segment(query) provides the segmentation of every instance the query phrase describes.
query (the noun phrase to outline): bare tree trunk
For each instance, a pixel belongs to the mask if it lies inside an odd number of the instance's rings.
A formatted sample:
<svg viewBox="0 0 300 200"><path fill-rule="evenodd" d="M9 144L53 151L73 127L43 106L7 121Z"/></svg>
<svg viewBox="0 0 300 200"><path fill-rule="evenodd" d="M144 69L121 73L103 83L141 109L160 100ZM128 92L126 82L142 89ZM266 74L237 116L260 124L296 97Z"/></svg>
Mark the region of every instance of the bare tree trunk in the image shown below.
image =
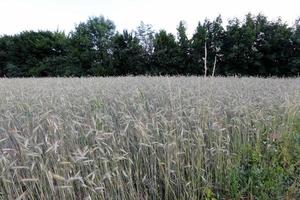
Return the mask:
<svg viewBox="0 0 300 200"><path fill-rule="evenodd" d="M204 77L208 76L207 75L207 44L205 40L205 51L204 64L204 70L205 72Z"/></svg>
<svg viewBox="0 0 300 200"><path fill-rule="evenodd" d="M214 63L212 75L213 77L215 75L215 71L217 62L217 55L215 55Z"/></svg>

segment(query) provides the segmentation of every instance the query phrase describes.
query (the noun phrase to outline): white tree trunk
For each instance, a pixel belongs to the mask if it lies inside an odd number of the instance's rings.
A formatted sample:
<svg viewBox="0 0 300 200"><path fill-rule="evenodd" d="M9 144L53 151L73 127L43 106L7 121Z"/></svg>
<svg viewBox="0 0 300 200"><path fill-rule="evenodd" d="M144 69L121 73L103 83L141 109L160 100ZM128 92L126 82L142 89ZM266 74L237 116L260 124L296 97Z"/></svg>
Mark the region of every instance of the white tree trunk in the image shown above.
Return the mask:
<svg viewBox="0 0 300 200"><path fill-rule="evenodd" d="M205 51L204 64L204 72L205 70L204 77L208 76L207 75L207 44L205 40Z"/></svg>
<svg viewBox="0 0 300 200"><path fill-rule="evenodd" d="M217 62L217 55L215 55L214 63L212 75L213 77L215 75L215 71Z"/></svg>

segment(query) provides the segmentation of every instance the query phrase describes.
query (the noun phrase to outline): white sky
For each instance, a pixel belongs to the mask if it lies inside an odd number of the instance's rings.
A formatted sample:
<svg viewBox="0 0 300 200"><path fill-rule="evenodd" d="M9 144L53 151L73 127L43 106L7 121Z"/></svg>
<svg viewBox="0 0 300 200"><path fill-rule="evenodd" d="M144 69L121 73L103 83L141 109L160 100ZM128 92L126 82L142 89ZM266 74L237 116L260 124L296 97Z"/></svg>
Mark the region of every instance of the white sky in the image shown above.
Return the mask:
<svg viewBox="0 0 300 200"><path fill-rule="evenodd" d="M189 35L194 32L198 21L202 21L207 17L213 20L218 14L222 15L224 22L229 18L236 17L241 18L249 12L256 14L261 12L271 19L275 19L280 16L290 24L293 24L295 19L300 16L300 0L186 0L182 1L176 0L0 0L0 35L5 34L14 34L26 30L64 30L68 32L74 28L74 25L87 20L89 16L99 16L101 15L114 21L119 31L126 29L131 30L136 28L141 21L152 24L155 30L163 28L170 32L176 34L176 28L180 20L184 20L187 22Z"/></svg>

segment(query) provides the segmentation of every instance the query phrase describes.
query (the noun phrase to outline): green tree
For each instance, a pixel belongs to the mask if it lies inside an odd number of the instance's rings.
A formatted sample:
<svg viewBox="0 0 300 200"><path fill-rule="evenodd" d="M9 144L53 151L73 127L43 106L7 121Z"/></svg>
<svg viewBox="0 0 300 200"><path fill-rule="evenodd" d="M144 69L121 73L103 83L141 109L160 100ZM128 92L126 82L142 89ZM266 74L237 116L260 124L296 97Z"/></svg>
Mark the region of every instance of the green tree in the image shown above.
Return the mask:
<svg viewBox="0 0 300 200"><path fill-rule="evenodd" d="M203 59L204 55L205 48L204 50L206 39L207 31L205 27L199 22L195 32L192 37L191 40L191 60L192 64L191 65L191 69L190 69L192 74L204 74L203 65L204 67L204 63Z"/></svg>
<svg viewBox="0 0 300 200"><path fill-rule="evenodd" d="M231 75L235 74L244 75L256 75L258 70L262 68L262 54L259 49L262 44L264 33L262 29L265 25L265 17L261 16L262 23L258 23L255 18L255 17L250 14L247 14L244 22L242 23L236 19L232 21L229 24L227 28L226 36L224 40L225 46L224 44L225 51L224 60L225 58L224 67L225 69L224 74Z"/></svg>
<svg viewBox="0 0 300 200"><path fill-rule="evenodd" d="M143 64L143 71L148 74L149 72L150 74L150 68L153 64L153 59L152 61L154 50L154 38L155 32L150 24L146 24L143 22L142 21L135 32L135 36L139 41L140 46L142 46L142 51L140 56L142 56Z"/></svg>
<svg viewBox="0 0 300 200"><path fill-rule="evenodd" d="M210 70L209 69L211 75L220 74L217 72L221 71L220 72L222 71L221 67L217 67L218 64L222 62L223 54L223 47L224 33L224 29L222 25L222 19L220 14L208 27L208 47Z"/></svg>
<svg viewBox="0 0 300 200"><path fill-rule="evenodd" d="M10 36L3 36L1 37L0 38L0 77L3 77L5 75L6 67L8 63L9 59L8 52L10 45L11 47L12 37Z"/></svg>
<svg viewBox="0 0 300 200"><path fill-rule="evenodd" d="M289 61L289 66L292 75L298 75L299 77L300 71L300 18L295 21L295 23L292 38L292 55Z"/></svg>
<svg viewBox="0 0 300 200"><path fill-rule="evenodd" d="M153 59L154 67L151 69L153 74L163 74L161 75L168 74L178 74L178 68L179 70L178 61L178 53L179 53L178 49L179 49L175 39L174 35L170 33L168 33L164 30L160 30L155 36L154 43L154 50Z"/></svg>
<svg viewBox="0 0 300 200"><path fill-rule="evenodd" d="M188 74L192 73L191 69L191 53L190 42L186 34L186 26L184 21L180 21L180 22L177 28L177 34L179 50L178 58L178 62L179 69L177 69L178 73L183 74Z"/></svg>
<svg viewBox="0 0 300 200"><path fill-rule="evenodd" d="M263 30L266 25L266 18L260 14L258 22L256 18L250 14L247 14L244 22L242 24L238 19L234 19L230 21L227 27L227 32L225 33L224 44L224 72L223 70L224 75L232 75L236 74L241 75L257 75L259 70L263 71L262 66L262 53L260 50L264 43L264 34Z"/></svg>
<svg viewBox="0 0 300 200"><path fill-rule="evenodd" d="M211 75L210 74L214 75L216 69L219 71L216 67L219 61L221 61L223 55L222 50L224 34L224 29L222 26L222 20L220 15L212 22L206 19L203 24L199 22L195 33L192 38L191 43L191 48L193 60L193 69L197 69L201 74Z"/></svg>
<svg viewBox="0 0 300 200"><path fill-rule="evenodd" d="M152 27L152 25L148 24L146 24L142 21L135 32L135 34L136 36L139 41L139 43L143 48L147 54L151 55L153 53L154 47L154 33L155 33Z"/></svg>
<svg viewBox="0 0 300 200"><path fill-rule="evenodd" d="M86 23L80 23L77 27L76 25L75 31L71 32L71 40L72 44L71 55L74 59L73 65L79 66L78 68L82 69L81 74L75 74L78 75L110 75L114 74L114 70L112 64L112 39L114 35L115 31L115 27L114 23L110 20L102 16L98 17L92 17L88 19Z"/></svg>
<svg viewBox="0 0 300 200"><path fill-rule="evenodd" d="M242 59L241 58L243 54L243 52L241 52L241 31L240 26L241 22L236 18L228 21L228 24L226 28L227 29L223 43L224 55L224 59L222 68L223 70L223 75L227 75L244 74L243 70L243 66L244 64Z"/></svg>
<svg viewBox="0 0 300 200"><path fill-rule="evenodd" d="M70 64L69 57L68 58L69 48L69 38L64 34L66 33L62 32L56 31L58 32L53 32L49 42L44 44L46 46L52 50L51 53L49 53L41 58L38 59L38 64L33 68L29 69L29 74L32 76L43 76L47 77L50 76L62 76L66 75L66 71Z"/></svg>
<svg viewBox="0 0 300 200"><path fill-rule="evenodd" d="M291 71L288 67L289 58L291 54L292 44L291 39L293 33L291 28L285 23L283 23L281 19L274 21L269 22L265 16L259 15L256 18L257 29L259 30L258 41L259 39L258 46L258 50L262 55L262 64L259 68L253 69L256 71L250 71L249 74L251 75L256 74L264 76L287 76L291 75Z"/></svg>
<svg viewBox="0 0 300 200"><path fill-rule="evenodd" d="M130 33L126 30L124 30L122 34L118 33L114 36L113 41L113 49L112 47L113 55L113 64L115 71L116 75L126 75L131 74L136 75L141 74L145 74L146 72L145 64L143 60L143 47L139 45L140 41L139 42L138 38L133 36L133 33Z"/></svg>
<svg viewBox="0 0 300 200"><path fill-rule="evenodd" d="M65 51L65 43L64 43L67 39L64 33L62 32L40 31L36 32L32 31L27 31L11 37L4 37L5 48L0 51L2 51L1 55L6 57L4 65L5 64L4 75L13 76L47 76L54 75L50 72L53 72L55 66L49 66L46 68L42 67L43 60L59 56L63 56L66 52ZM17 71L16 73L13 73L13 69Z"/></svg>

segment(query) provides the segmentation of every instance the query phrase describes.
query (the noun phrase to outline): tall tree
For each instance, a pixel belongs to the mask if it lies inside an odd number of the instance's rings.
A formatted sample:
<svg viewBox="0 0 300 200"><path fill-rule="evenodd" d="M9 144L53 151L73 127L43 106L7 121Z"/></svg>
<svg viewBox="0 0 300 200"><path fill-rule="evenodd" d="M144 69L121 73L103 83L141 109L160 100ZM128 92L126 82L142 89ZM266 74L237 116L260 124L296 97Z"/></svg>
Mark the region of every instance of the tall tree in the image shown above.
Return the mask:
<svg viewBox="0 0 300 200"><path fill-rule="evenodd" d="M189 74L192 72L190 68L191 66L191 61L190 42L187 36L186 31L186 25L184 21L180 21L180 22L177 28L177 36L179 49L178 60L179 63L178 64L179 66L178 73L183 74Z"/></svg>
<svg viewBox="0 0 300 200"><path fill-rule="evenodd" d="M288 67L290 68L292 76L293 75L300 75L300 18L298 18L295 22L294 27L292 39L293 46L292 49L292 55L289 61L289 65Z"/></svg>
<svg viewBox="0 0 300 200"><path fill-rule="evenodd" d="M235 19L231 19L228 23L227 28L225 35L223 47L224 51L224 60L222 68L223 69L222 74L225 75L243 75L247 74L247 70L248 66L246 61L249 57L248 55L249 49L250 48L252 47L252 43L255 38L255 34L251 40L251 35L250 33L245 35L241 27L241 22L236 17Z"/></svg>
<svg viewBox="0 0 300 200"><path fill-rule="evenodd" d="M255 70L255 72L251 71L249 73L250 75L257 74L264 76L287 76L291 73L288 67L289 58L291 54L292 44L291 37L292 39L292 29L288 27L288 26L285 22L284 24L280 18L276 21L269 22L264 16L258 15L256 20L259 31L259 40L260 40L258 49L262 54L262 63L261 67Z"/></svg>
<svg viewBox="0 0 300 200"><path fill-rule="evenodd" d="M142 21L138 27L135 33L136 37L139 39L139 43L144 49L146 53L150 55L153 53L154 47L154 35L155 33L153 29L152 25L148 24L146 24Z"/></svg>
<svg viewBox="0 0 300 200"><path fill-rule="evenodd" d="M210 33L208 34L211 36L210 40L210 53L212 57L213 55L212 71L211 73L213 77L219 69L217 67L218 61L222 61L223 53L223 47L224 33L224 29L222 25L222 19L220 14L216 19L212 22L211 27L209 30Z"/></svg>
<svg viewBox="0 0 300 200"><path fill-rule="evenodd" d="M115 32L115 27L114 23L110 20L102 16L98 17L92 17L87 20L87 22L83 22L76 26L75 31L71 32L72 48L72 57L75 57L75 61L74 65L79 65L82 70L82 75L110 75L114 74L114 70L112 64L112 48L111 50L112 42L112 38Z"/></svg>
<svg viewBox="0 0 300 200"><path fill-rule="evenodd" d="M168 33L164 30L160 30L155 36L154 43L154 52L153 56L154 62L154 67L151 69L153 74L178 74L178 68L179 70L178 61L178 46L175 39L175 36L170 33Z"/></svg>
<svg viewBox="0 0 300 200"><path fill-rule="evenodd" d="M192 74L204 74L204 67L203 69L204 64L204 60L203 60L205 53L205 48L206 38L207 32L204 26L199 22L195 32L192 37L191 40L191 61L192 59L191 70Z"/></svg>
<svg viewBox="0 0 300 200"><path fill-rule="evenodd" d="M12 37L10 36L3 36L1 37L0 38L0 77L3 77L5 74L5 69L7 66L9 59L10 59L8 53L10 45L11 47L11 43Z"/></svg>
<svg viewBox="0 0 300 200"><path fill-rule="evenodd" d="M5 75L10 76L54 76L53 72L56 70L55 66L49 66L45 67L43 63L46 59L62 56L65 52L65 43L64 43L67 38L63 32L37 31L39 32L30 31L26 31L11 37L4 37L5 41L4 42L6 45L4 53L0 54L5 54L6 58L4 70Z"/></svg>
<svg viewBox="0 0 300 200"><path fill-rule="evenodd" d="M135 37L133 33L130 33L126 30L124 30L122 34L118 33L113 37L113 45L112 49L113 53L113 64L115 71L115 75L125 75L134 74L132 75L145 74L147 71L143 58L143 50L142 46L139 45L139 41L137 37Z"/></svg>
<svg viewBox="0 0 300 200"><path fill-rule="evenodd" d="M150 68L153 64L153 59L152 61L154 50L154 40L155 32L153 29L152 25L141 22L136 31L135 30L135 35L136 37L139 41L140 46L142 46L142 50L141 54L143 61L143 65L145 69L146 73L149 73Z"/></svg>
<svg viewBox="0 0 300 200"><path fill-rule="evenodd" d="M51 40L44 44L50 48L51 48L51 52L48 53L44 55L42 59L38 59L39 61L37 65L33 68L29 70L30 75L33 76L64 76L69 65L68 50L69 52L69 39L65 34L64 32L55 31L51 36L50 39Z"/></svg>

